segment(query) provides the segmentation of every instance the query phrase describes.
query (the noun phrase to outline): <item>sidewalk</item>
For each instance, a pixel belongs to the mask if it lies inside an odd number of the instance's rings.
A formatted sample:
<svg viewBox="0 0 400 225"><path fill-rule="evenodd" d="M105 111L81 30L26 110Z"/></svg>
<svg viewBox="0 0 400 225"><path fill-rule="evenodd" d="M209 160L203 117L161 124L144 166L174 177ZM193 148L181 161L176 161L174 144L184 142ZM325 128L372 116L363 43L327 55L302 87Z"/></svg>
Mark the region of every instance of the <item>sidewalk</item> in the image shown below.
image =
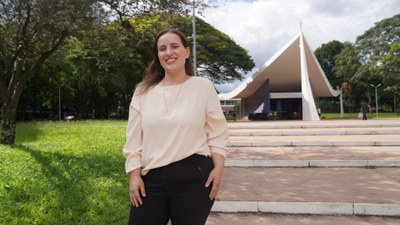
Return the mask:
<svg viewBox="0 0 400 225"><path fill-rule="evenodd" d="M258 147L281 146L293 146L297 147L304 146L400 146L400 119L396 120L375 120L361 121L357 120L323 121L275 121L240 123L229 123L230 141L228 147Z"/></svg>
<svg viewBox="0 0 400 225"><path fill-rule="evenodd" d="M230 141L228 145L230 147L252 147L285 146L400 146L400 134L398 135L348 135L326 136L318 136L314 135L302 136L231 136Z"/></svg>
<svg viewBox="0 0 400 225"><path fill-rule="evenodd" d="M400 134L399 127L373 127L373 129L367 129L364 127L345 127L347 128L340 127L336 127L332 129L320 128L281 128L270 128L266 131L260 128L247 129L243 128L231 128L229 135L232 136L304 136L308 135L317 136L332 135L330 136L339 135L396 135Z"/></svg>
<svg viewBox="0 0 400 225"><path fill-rule="evenodd" d="M269 121L258 121L236 122L232 122L228 124L229 128L241 129L268 128L314 128L323 127L328 128L351 127L378 127L376 126L390 127L394 126L399 127L400 125L400 118L378 119L374 119L367 120L348 119L340 120L331 120L309 121L302 121L298 120L282 121L273 120Z"/></svg>
<svg viewBox="0 0 400 225"><path fill-rule="evenodd" d="M229 147L230 152L227 161L248 160L400 160L400 146L343 146L325 147L317 146L295 147L276 146L272 147Z"/></svg>
<svg viewBox="0 0 400 225"><path fill-rule="evenodd" d="M251 212L305 214L344 215L373 215L400 216L400 168L377 168L373 169L355 168L306 168L302 169L296 168L226 168L224 174L218 199L212 210L216 212Z"/></svg>
<svg viewBox="0 0 400 225"><path fill-rule="evenodd" d="M271 214L257 214L243 213L239 214L227 213L211 213L207 221L206 225L222 225L226 224L233 225L399 225L399 218L390 217L358 216L326 216L304 215L293 215Z"/></svg>
<svg viewBox="0 0 400 225"><path fill-rule="evenodd" d="M246 201L251 202L255 201L262 202L308 202L353 203L400 204L400 168L377 168L373 169L355 168L247 168L225 168L221 186L221 190L218 197L220 201Z"/></svg>
<svg viewBox="0 0 400 225"><path fill-rule="evenodd" d="M301 121L274 121L247 123L230 123L230 154L226 162L226 166L218 198L212 210L216 212L226 212L227 214L214 213L210 219L210 223L219 219L226 219L240 217L243 223L231 223L231 224L267 224L273 224L276 218L290 221L290 214L310 214L313 219L307 220L308 216L303 216L304 221L312 221L316 218L321 220L334 218L325 215L352 215L353 217L337 217L345 222L331 224L354 224L367 222L363 219L358 221L356 216L365 216L374 215L399 217L400 213L400 119L388 120L373 120L364 121L356 120L324 121L315 122ZM285 215L278 215L269 213L284 213ZM242 212L238 214L232 214L228 212ZM373 221L375 217L366 217ZM381 221L376 224L387 224ZM318 224L329 224L327 221ZM260 223L256 221L265 221L265 223ZM390 225L392 220L387 220ZM250 222L246 220L255 220Z"/></svg>
<svg viewBox="0 0 400 225"><path fill-rule="evenodd" d="M275 147L231 147L229 156L225 163L225 167L311 167L395 167L400 167L400 146L346 146L324 147L319 146L303 147L286 147L279 146Z"/></svg>

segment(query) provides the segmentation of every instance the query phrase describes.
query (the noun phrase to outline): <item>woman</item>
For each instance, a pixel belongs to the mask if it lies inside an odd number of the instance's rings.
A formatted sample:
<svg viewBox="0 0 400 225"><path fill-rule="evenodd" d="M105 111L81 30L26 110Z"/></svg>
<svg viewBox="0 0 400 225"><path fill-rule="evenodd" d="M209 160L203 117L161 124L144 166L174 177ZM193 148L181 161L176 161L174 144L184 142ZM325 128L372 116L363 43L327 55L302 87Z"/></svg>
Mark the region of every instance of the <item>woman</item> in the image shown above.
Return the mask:
<svg viewBox="0 0 400 225"><path fill-rule="evenodd" d="M173 225L204 225L218 192L227 152L226 144L228 139L227 126L216 92L211 82L203 78L193 76L194 72L187 40L180 31L173 29L161 31L156 37L153 48L153 60L146 71L143 80L136 88L130 107L126 143L123 152L126 159L125 168L130 178L129 191L132 204L130 213L129 224L134 225L165 225L170 219Z"/></svg>

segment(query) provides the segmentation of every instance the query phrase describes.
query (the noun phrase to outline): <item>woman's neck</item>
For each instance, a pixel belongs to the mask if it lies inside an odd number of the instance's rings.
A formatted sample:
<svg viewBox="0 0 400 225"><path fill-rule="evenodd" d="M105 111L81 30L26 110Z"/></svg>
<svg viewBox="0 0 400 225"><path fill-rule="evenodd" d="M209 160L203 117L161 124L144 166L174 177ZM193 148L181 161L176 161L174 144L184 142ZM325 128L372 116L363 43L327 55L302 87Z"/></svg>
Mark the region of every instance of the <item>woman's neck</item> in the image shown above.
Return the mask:
<svg viewBox="0 0 400 225"><path fill-rule="evenodd" d="M165 84L163 85L171 85L180 84L186 81L189 77L186 73L182 73L184 74L179 74L175 75L165 74L165 76L162 82Z"/></svg>

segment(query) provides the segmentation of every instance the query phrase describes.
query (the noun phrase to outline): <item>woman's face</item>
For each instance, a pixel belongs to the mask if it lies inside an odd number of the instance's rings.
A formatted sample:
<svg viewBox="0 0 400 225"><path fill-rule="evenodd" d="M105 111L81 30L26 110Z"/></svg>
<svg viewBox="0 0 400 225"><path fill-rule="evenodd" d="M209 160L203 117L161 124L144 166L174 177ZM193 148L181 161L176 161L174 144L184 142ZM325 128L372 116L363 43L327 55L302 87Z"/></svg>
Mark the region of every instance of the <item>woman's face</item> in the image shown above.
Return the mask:
<svg viewBox="0 0 400 225"><path fill-rule="evenodd" d="M181 40L179 36L173 33L166 33L159 38L157 42L158 53L158 57L161 65L167 73L172 75L178 73L185 72L185 60L189 57L190 53L189 48L184 47Z"/></svg>

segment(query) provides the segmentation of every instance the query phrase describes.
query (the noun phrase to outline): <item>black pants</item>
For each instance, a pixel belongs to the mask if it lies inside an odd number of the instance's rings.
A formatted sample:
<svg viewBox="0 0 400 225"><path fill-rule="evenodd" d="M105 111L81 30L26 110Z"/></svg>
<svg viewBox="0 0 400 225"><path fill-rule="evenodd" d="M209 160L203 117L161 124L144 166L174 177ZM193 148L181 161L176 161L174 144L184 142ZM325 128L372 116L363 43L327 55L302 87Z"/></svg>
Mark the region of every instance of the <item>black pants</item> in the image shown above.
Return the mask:
<svg viewBox="0 0 400 225"><path fill-rule="evenodd" d="M367 120L367 112L363 112L363 116L362 120Z"/></svg>
<svg viewBox="0 0 400 225"><path fill-rule="evenodd" d="M182 160L163 167L150 170L146 175L142 177L145 185L146 197L142 197L143 204L137 208L131 205L129 225L166 225L169 220L175 225L204 225L210 212L212 206L214 202L209 199L209 194L212 186L205 188L205 184L210 173L213 168L212 158L195 154Z"/></svg>

